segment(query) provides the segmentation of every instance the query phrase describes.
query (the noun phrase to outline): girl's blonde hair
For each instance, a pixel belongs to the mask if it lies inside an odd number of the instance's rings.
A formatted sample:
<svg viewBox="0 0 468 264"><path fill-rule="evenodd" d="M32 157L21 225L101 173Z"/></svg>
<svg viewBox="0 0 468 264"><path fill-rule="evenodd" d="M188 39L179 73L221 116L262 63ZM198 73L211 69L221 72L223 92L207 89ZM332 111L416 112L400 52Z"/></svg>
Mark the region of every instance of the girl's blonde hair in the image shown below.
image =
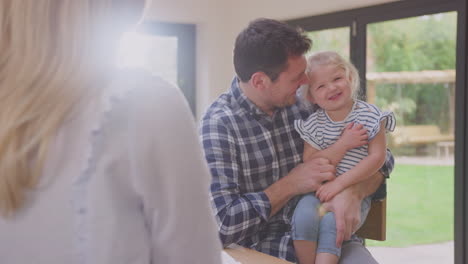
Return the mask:
<svg viewBox="0 0 468 264"><path fill-rule="evenodd" d="M91 90L95 97L99 85L106 84L108 70L112 59L109 45L115 44L119 19L117 10L122 1L102 0L1 0L0 5L0 183L0 215L9 216L24 204L26 191L35 187L39 180L50 143L62 123L80 101L91 95Z"/></svg>
<svg viewBox="0 0 468 264"><path fill-rule="evenodd" d="M316 68L330 65L335 66L341 68L345 71L345 76L349 82L352 94L352 98L355 100L358 99L359 93L359 88L360 84L359 75L357 70L353 64L346 60L340 55L336 52L332 51L322 51L313 54L307 58L307 67L306 72L308 76Z"/></svg>

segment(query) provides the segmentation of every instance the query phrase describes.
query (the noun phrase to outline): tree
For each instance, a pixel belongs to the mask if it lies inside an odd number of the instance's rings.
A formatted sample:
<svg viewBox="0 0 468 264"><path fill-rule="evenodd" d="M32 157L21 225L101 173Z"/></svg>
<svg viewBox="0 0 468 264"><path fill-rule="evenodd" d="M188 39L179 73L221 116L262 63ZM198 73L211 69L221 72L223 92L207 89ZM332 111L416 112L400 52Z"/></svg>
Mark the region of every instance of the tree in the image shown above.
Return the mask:
<svg viewBox="0 0 468 264"><path fill-rule="evenodd" d="M456 12L445 13L369 24L368 29L368 60L367 71L387 72L455 69L456 57ZM402 114L402 124L435 124L443 128L448 128L449 113L451 105L449 105L449 92L446 84L410 84L402 86L377 85L377 103L382 109L400 102L399 109ZM414 104L408 103L408 100L413 100Z"/></svg>

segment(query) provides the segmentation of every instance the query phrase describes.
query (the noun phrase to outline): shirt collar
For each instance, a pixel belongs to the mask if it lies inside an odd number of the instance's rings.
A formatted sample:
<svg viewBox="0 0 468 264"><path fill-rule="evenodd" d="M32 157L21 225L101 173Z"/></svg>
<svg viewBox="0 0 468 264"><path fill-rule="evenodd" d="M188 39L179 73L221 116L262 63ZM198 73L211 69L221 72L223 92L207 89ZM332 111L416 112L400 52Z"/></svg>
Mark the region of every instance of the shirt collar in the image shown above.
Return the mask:
<svg viewBox="0 0 468 264"><path fill-rule="evenodd" d="M251 114L257 115L260 116L269 116L265 113L252 102L245 94L242 90L239 85L240 79L239 81L238 77L234 77L234 78L231 85L231 91L235 99L239 104L240 106L246 110Z"/></svg>
<svg viewBox="0 0 468 264"><path fill-rule="evenodd" d="M247 111L250 114L255 116L270 117L253 103L243 92L239 85L240 81L238 77L234 77L231 86L231 92L234 98L238 103L240 107ZM316 105L311 103L307 100L303 94L306 90L306 87L301 87L296 94L297 100L295 104L291 106L287 107L283 109L275 109L273 117L279 112L285 109L296 106L301 110L310 111L314 112L319 107Z"/></svg>

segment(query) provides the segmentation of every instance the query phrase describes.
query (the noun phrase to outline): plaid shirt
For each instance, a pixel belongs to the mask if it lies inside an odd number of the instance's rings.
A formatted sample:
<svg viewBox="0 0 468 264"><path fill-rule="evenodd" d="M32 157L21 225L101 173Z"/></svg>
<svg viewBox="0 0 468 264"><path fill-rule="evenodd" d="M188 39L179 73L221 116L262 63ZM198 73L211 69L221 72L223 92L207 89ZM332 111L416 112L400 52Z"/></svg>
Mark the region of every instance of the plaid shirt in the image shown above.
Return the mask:
<svg viewBox="0 0 468 264"><path fill-rule="evenodd" d="M211 192L211 201L219 227L220 238L225 247L233 243L290 261L296 262L291 236L291 220L293 212L299 197L292 199L274 216L270 217L271 206L264 190L282 177L286 176L298 163L302 162L303 141L294 128L294 119L306 119L315 109L309 105L303 103L298 99L294 105L276 110L273 116L269 116L254 105L243 93L238 85L238 79L234 78L230 91L220 96L208 109L201 122L201 138L206 158L212 175ZM387 155L387 162L382 171L386 177L393 166L393 159L392 155Z"/></svg>

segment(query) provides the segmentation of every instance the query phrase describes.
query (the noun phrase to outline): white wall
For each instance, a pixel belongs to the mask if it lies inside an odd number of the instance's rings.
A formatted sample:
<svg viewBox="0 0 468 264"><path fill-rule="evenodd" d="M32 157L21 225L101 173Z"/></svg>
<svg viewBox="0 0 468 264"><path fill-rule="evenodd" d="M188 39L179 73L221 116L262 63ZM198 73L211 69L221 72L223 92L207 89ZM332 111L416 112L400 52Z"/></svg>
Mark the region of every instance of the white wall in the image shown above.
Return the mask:
<svg viewBox="0 0 468 264"><path fill-rule="evenodd" d="M310 16L367 6L396 1L392 0L309 0L276 1L268 0L238 0L234 1L222 0L153 0L148 15L150 19L168 22L196 24L197 36L196 63L197 115L201 115L209 104L221 93L227 90L234 75L234 70L232 64L232 51L235 38L240 31L252 20L259 17L265 17L283 20Z"/></svg>

